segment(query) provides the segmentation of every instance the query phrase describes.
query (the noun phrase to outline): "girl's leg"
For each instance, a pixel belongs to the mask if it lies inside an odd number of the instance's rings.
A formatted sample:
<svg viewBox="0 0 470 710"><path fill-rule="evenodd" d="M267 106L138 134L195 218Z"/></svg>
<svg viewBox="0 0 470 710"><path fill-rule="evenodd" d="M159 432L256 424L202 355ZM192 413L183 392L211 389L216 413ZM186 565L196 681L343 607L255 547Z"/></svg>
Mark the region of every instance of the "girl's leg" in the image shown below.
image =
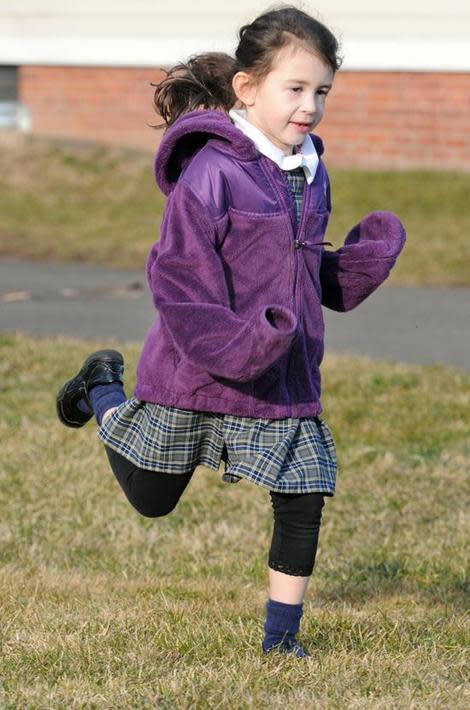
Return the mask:
<svg viewBox="0 0 470 710"><path fill-rule="evenodd" d="M322 511L324 504L324 495L320 493L298 494L289 494L270 492L274 516L273 535L269 554L270 598L287 603L301 603L314 566L318 542Z"/></svg>
<svg viewBox="0 0 470 710"><path fill-rule="evenodd" d="M302 602L315 561L324 497L322 493L299 494L286 494L270 492L274 515L274 525L272 541L269 556L269 568L270 596L266 606L265 638L262 647L266 651L275 646L299 656L307 656L294 637L298 631L303 610Z"/></svg>
<svg viewBox="0 0 470 710"><path fill-rule="evenodd" d="M124 365L122 355L114 350L103 350L92 353L84 362L79 372L62 386L56 400L57 414L62 423L70 427L82 427L95 414L99 426L126 398L122 384ZM126 496L133 506L144 516L155 517L166 515L173 510L192 476L192 472L184 475L173 475L141 469L109 448L105 447L113 471Z"/></svg>
<svg viewBox="0 0 470 710"><path fill-rule="evenodd" d="M292 604L298 604L302 603L311 576L293 576L268 568L269 582L269 595L271 599L285 603Z"/></svg>
<svg viewBox="0 0 470 710"><path fill-rule="evenodd" d="M168 514L174 509L192 476L193 472L186 474L168 474L139 468L115 451L105 446L109 462L117 480L129 501L140 514L147 517L160 517Z"/></svg>

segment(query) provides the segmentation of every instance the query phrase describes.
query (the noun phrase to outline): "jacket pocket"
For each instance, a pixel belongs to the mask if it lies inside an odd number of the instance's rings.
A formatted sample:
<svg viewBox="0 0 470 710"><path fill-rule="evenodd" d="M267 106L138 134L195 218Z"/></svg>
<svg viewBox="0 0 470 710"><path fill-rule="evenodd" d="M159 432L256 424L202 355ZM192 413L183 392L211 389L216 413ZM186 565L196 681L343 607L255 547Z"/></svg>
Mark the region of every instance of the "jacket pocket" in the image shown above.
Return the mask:
<svg viewBox="0 0 470 710"><path fill-rule="evenodd" d="M229 209L231 223L229 232L219 252L223 266L232 309L243 317L248 317L266 304L275 304L292 307L289 285L289 264L292 235L289 216L285 214L251 214Z"/></svg>
<svg viewBox="0 0 470 710"><path fill-rule="evenodd" d="M289 400L289 394L286 382L287 370L290 357L290 350L280 358L258 378L253 381L253 395L255 400L273 404L286 404Z"/></svg>
<svg viewBox="0 0 470 710"><path fill-rule="evenodd" d="M186 360L180 359L176 366L174 381L174 387L178 393L192 396L201 393L208 397L219 397L223 396L224 384L216 379L208 372L199 368Z"/></svg>

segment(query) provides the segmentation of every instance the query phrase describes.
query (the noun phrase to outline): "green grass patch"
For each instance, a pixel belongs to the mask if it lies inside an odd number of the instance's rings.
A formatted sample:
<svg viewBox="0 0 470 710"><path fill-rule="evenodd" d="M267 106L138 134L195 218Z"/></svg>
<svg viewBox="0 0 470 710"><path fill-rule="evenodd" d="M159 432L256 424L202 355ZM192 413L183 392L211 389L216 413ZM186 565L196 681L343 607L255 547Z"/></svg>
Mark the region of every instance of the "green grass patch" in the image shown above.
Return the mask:
<svg viewBox="0 0 470 710"><path fill-rule="evenodd" d="M377 363L365 359L328 356L323 368L325 415L336 436L340 468L337 496L326 501L317 565L306 598L300 638L313 655L309 661L260 655L263 611L267 590L267 559L272 523L268 492L249 482L224 484L219 473L200 467L175 511L165 519L143 519L129 506L112 475L91 424L78 431L64 428L55 418L55 392L88 352L104 343L2 336L0 342L2 417L0 423L0 632L1 636L0 701L1 708L288 708L413 708L462 710L467 707L468 655L467 575L465 477L469 470L469 375L456 369ZM130 392L138 348L126 345L127 385Z"/></svg>
<svg viewBox="0 0 470 710"><path fill-rule="evenodd" d="M155 185L153 174L153 156L129 151L93 146L75 146L34 139L27 139L15 145L0 145L0 253L24 257L62 261L85 261L113 266L142 269L151 244L157 239L165 200ZM470 189L470 175L457 173L424 171L397 172L332 170L331 175L334 207L327 238L339 248L350 228L367 213L377 209L394 211L403 221L408 233L407 245L390 277L389 283L407 285L469 285L468 264L470 260L470 214L467 206Z"/></svg>
<svg viewBox="0 0 470 710"><path fill-rule="evenodd" d="M147 253L151 245L159 236L159 224L165 200L155 186L151 156L131 151L92 146L69 146L38 140L31 140L11 147L0 146L0 163L2 176L0 180L0 231L1 253L37 259L63 261L80 261L115 266L143 269Z"/></svg>

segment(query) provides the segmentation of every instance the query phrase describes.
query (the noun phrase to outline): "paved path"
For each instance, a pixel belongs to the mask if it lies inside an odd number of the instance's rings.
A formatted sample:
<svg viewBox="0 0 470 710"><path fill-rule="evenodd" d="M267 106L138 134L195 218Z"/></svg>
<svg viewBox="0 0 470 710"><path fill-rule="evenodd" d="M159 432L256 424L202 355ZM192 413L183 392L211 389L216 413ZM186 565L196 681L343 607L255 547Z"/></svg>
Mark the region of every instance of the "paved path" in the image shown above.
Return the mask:
<svg viewBox="0 0 470 710"><path fill-rule="evenodd" d="M38 336L57 335L96 339L105 345L109 339L142 342L153 317L153 308L143 273L123 270L112 271L101 267L79 264L62 265L38 263L0 258L0 331L19 331ZM326 332L326 348L332 351L364 354L374 358L426 364L440 362L470 369L470 288L414 288L382 287L355 310L344 314L325 310Z"/></svg>

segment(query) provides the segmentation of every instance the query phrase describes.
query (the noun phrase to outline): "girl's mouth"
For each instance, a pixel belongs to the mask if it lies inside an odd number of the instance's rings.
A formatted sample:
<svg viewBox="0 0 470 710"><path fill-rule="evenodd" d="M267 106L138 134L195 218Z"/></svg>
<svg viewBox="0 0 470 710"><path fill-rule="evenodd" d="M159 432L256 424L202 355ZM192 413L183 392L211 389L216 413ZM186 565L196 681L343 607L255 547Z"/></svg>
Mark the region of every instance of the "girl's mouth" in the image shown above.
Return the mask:
<svg viewBox="0 0 470 710"><path fill-rule="evenodd" d="M291 122L299 131L305 133L309 132L311 124L305 123Z"/></svg>

